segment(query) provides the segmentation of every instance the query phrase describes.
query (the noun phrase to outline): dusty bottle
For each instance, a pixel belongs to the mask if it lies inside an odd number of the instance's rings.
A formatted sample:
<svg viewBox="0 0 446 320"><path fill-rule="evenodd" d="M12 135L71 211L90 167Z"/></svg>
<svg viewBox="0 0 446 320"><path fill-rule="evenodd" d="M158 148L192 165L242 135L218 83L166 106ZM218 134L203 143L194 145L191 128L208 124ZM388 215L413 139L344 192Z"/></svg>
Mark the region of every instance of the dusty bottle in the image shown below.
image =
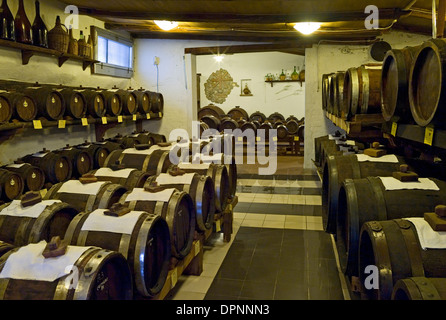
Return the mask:
<svg viewBox="0 0 446 320"><path fill-rule="evenodd" d="M15 40L14 22L14 18L7 3L7 0L3 0L0 9L0 38L2 39L11 40Z"/></svg>
<svg viewBox="0 0 446 320"><path fill-rule="evenodd" d="M30 21L29 21L25 11L23 0L19 0L19 7L15 17L14 23L15 31L15 37L17 42L27 43L28 44L32 44L32 38L31 25Z"/></svg>
<svg viewBox="0 0 446 320"><path fill-rule="evenodd" d="M45 24L40 15L40 5L39 1L36 0L35 3L36 14L32 27L32 36L33 44L37 46L48 48L48 30Z"/></svg>

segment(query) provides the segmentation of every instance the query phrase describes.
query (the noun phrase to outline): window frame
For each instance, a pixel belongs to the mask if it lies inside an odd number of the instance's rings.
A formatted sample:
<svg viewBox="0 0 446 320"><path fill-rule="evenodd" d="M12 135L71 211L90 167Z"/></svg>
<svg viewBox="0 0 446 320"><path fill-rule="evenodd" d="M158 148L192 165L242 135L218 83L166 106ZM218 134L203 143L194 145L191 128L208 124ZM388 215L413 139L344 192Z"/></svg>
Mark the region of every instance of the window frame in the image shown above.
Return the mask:
<svg viewBox="0 0 446 320"><path fill-rule="evenodd" d="M91 29L91 34L93 35L94 45L94 59L98 61L98 38L99 36L131 47L131 68L121 66L102 62L94 63L92 67L92 74L96 74L124 78L130 78L133 76L134 58L134 42L132 37L123 33L118 33L92 26Z"/></svg>

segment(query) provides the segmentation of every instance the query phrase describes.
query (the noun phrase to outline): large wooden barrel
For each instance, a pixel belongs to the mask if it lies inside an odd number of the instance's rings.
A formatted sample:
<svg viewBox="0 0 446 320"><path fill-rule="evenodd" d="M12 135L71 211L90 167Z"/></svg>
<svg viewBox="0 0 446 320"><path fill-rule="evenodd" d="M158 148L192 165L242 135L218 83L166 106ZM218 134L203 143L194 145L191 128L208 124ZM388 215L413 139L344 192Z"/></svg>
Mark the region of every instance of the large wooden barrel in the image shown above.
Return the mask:
<svg viewBox="0 0 446 320"><path fill-rule="evenodd" d="M48 200L42 201L34 205L27 207L23 207L20 200L15 200L0 206L0 240L18 246L22 246L31 243L41 242L41 240L50 241L52 237L57 236L63 238L68 227L73 218L80 212L70 205L58 200Z"/></svg>
<svg viewBox="0 0 446 320"><path fill-rule="evenodd" d="M17 161L17 163L7 165L3 168L7 170L15 173L21 176L24 182L24 192L29 191L38 191L42 189L45 183L45 174L42 169L39 168L28 163Z"/></svg>
<svg viewBox="0 0 446 320"><path fill-rule="evenodd" d="M63 118L65 111L65 101L61 93L57 90L51 87L43 86L36 86L32 87L26 87L19 91L23 92L26 95L33 98L36 103L37 108L38 112L38 116L44 117L49 120L57 120Z"/></svg>
<svg viewBox="0 0 446 320"><path fill-rule="evenodd" d="M100 118L106 115L107 110L106 105L106 100L104 94L100 91L102 90L88 89L83 89L85 90L80 89L79 91L83 94L86 100L87 106L87 114L93 117L94 118Z"/></svg>
<svg viewBox="0 0 446 320"><path fill-rule="evenodd" d="M172 163L169 158L169 153L170 147L167 149L157 149L158 145L155 145L147 149L139 150L135 148L130 148L123 150L116 150L110 153L110 154L105 161L103 167L109 167L117 163L117 161L122 164L127 168L134 168L149 173L149 175L154 175L167 172L168 169Z"/></svg>
<svg viewBox="0 0 446 320"><path fill-rule="evenodd" d="M388 50L384 58L383 62L381 80L381 102L382 114L385 121L388 121L408 123L413 122L410 110L409 95L408 89L409 87L410 71L412 64L414 61L419 47L406 47L402 49L394 49Z"/></svg>
<svg viewBox="0 0 446 320"><path fill-rule="evenodd" d="M239 106L235 106L235 107L230 109L228 113L229 116L233 119L237 121L241 119L248 120L249 120L249 115L246 110L242 108Z"/></svg>
<svg viewBox="0 0 446 320"><path fill-rule="evenodd" d="M113 183L122 185L128 189L128 190L132 190L134 188L142 188L150 175L146 172L131 168L129 169L113 169L104 167L93 171L89 172L89 174L93 175L100 181L109 181Z"/></svg>
<svg viewBox="0 0 446 320"><path fill-rule="evenodd" d="M225 112L219 107L211 103L211 104L208 105L203 107L198 110L198 120L200 120L203 116L208 115L212 115L216 117L217 118L221 119L225 116Z"/></svg>
<svg viewBox="0 0 446 320"><path fill-rule="evenodd" d="M191 173L180 176L173 176L167 173L149 177L146 183L146 188L155 183L165 188L175 188L181 191L183 191L189 194L193 202L195 208L194 229L204 231L211 228L214 220L215 208L215 195L213 182L211 177L203 175L199 175L198 173Z"/></svg>
<svg viewBox="0 0 446 320"><path fill-rule="evenodd" d="M198 173L199 175L203 175L211 177L214 187L215 208L217 212L221 212L225 210L227 205L227 201L230 196L230 184L228 172L227 168L224 164L204 163L200 164L186 163L179 163L178 166L179 169L187 173Z"/></svg>
<svg viewBox="0 0 446 320"><path fill-rule="evenodd" d="M167 142L165 135L160 134L143 130L144 131L133 133L137 135L137 138L140 142L140 144L144 144L153 145L160 143L164 143Z"/></svg>
<svg viewBox="0 0 446 320"><path fill-rule="evenodd" d="M388 155L389 161L397 161L395 162L382 162L382 157L376 159L379 161L359 161L357 157L362 157L362 155L355 155L329 156L322 171L322 217L324 230L329 233L336 233L336 218L338 203L339 190L342 184L345 179L358 179L373 176L392 176L392 173L400 170L399 166L406 162L401 156Z"/></svg>
<svg viewBox="0 0 446 320"><path fill-rule="evenodd" d="M47 192L44 197L45 200L60 200L71 205L81 212L91 212L97 209L109 209L114 203L118 202L121 196L128 191L124 186L107 181L100 181L84 184L77 180L69 180L69 181L56 184L51 187Z"/></svg>
<svg viewBox="0 0 446 320"><path fill-rule="evenodd" d="M132 278L128 263L122 254L117 252L95 247L68 246L66 254L69 258L62 257L67 261L67 265L55 264L51 259L57 258L42 258L41 253L47 243L43 241L36 244L30 244L26 246L10 250L0 258L0 276L4 275L0 280L0 300L132 300L133 296L132 287ZM42 275L37 270L44 270L47 265L64 277ZM14 271L19 269L24 272L18 274ZM28 261L25 265L22 261ZM19 264L21 268L16 268Z"/></svg>
<svg viewBox="0 0 446 320"><path fill-rule="evenodd" d="M322 151L323 145L322 143L329 140L329 136L327 134L326 136L322 136L314 138L314 162L317 167L321 167L322 165Z"/></svg>
<svg viewBox="0 0 446 320"><path fill-rule="evenodd" d="M267 118L265 114L259 111L256 111L249 116L249 120L252 121L258 121L259 123L263 123Z"/></svg>
<svg viewBox="0 0 446 320"><path fill-rule="evenodd" d="M444 107L446 102L445 88L444 61L446 54L446 41L443 39L431 39L422 43L411 68L409 82L409 100L412 116L416 123L421 126L426 126L430 124L440 127L445 127L444 121L446 114L446 108Z"/></svg>
<svg viewBox="0 0 446 320"><path fill-rule="evenodd" d="M140 210L152 213L161 217L167 222L168 228L168 233L170 236L170 246L169 250L173 257L177 259L182 259L188 255L192 247L196 222L196 217L194 204L192 198L187 192L172 188L165 188L160 191L148 191L143 188L135 188L134 190L123 195L119 203L125 204L132 210Z"/></svg>
<svg viewBox="0 0 446 320"><path fill-rule="evenodd" d="M91 155L91 154L86 151L79 148L74 147L67 144L66 147L52 151L55 153L65 157L71 162L72 166L72 177L78 178L92 170L94 165L94 160Z"/></svg>
<svg viewBox="0 0 446 320"><path fill-rule="evenodd" d="M58 90L63 97L65 102L65 114L75 119L80 119L86 116L87 110L87 102L83 94L80 90L73 88L63 88Z"/></svg>
<svg viewBox="0 0 446 320"><path fill-rule="evenodd" d="M149 93L150 97L151 111L155 113L164 113L164 99L162 94L157 92L151 92Z"/></svg>
<svg viewBox="0 0 446 320"><path fill-rule="evenodd" d="M414 223L405 219L394 219L386 221L376 221L372 220L364 223L361 229L359 249L359 277L362 284L368 275L364 269L371 264L378 268L376 276L378 277L377 289L364 288L364 293L368 299L390 300L395 285L398 280L404 279L410 277L423 277L434 278L439 277L446 278L446 270L444 266L446 262L446 249L436 248L425 248L421 247L418 231ZM421 216L416 223L425 223L429 229L430 227Z"/></svg>
<svg viewBox="0 0 446 320"><path fill-rule="evenodd" d="M402 279L398 280L394 286L392 294L392 300L446 300L446 278L438 278L416 277L408 277L410 278Z"/></svg>
<svg viewBox="0 0 446 320"><path fill-rule="evenodd" d="M46 182L53 183L57 183L65 181L72 177L72 165L70 161L64 156L49 151L44 148L42 151L23 157L21 160L39 168L43 170L45 174Z"/></svg>
<svg viewBox="0 0 446 320"><path fill-rule="evenodd" d="M434 178L430 178L438 187L439 191L410 189L406 190L386 190L380 177L369 177L360 179L345 179L339 191L337 218L336 245L338 250L340 266L345 273L349 275L358 275L358 258L359 240L361 227L365 222L374 220L381 221L402 218L423 216L425 212L433 212L436 205L445 203L446 199L446 182Z"/></svg>
<svg viewBox="0 0 446 320"><path fill-rule="evenodd" d="M332 86L331 90L333 90L333 114L339 117L341 117L341 113L343 102L344 77L345 73L346 72L340 71L339 71L335 73L333 77Z"/></svg>
<svg viewBox="0 0 446 320"><path fill-rule="evenodd" d="M80 145L74 146L78 149L88 153L93 160L93 165L92 169L96 169L104 166L104 164L106 160L110 153L109 149L105 146L107 145L100 142L95 143L91 143L87 141L86 141Z"/></svg>
<svg viewBox="0 0 446 320"><path fill-rule="evenodd" d="M140 89L134 90L130 88L127 90L132 93L133 93L136 99L137 109L138 112L142 114L146 114L150 112L151 111L151 107L150 96L149 91L145 90L141 87Z"/></svg>
<svg viewBox="0 0 446 320"><path fill-rule="evenodd" d="M20 92L10 92L8 93L4 93L3 97L6 98L7 96L13 107L13 113L12 118L21 121L28 122L34 120L37 116L38 111L37 108L37 102L30 96Z"/></svg>
<svg viewBox="0 0 446 320"><path fill-rule="evenodd" d="M14 107L13 102L11 95L7 92L0 92L0 124L9 122L14 112L13 107Z"/></svg>
<svg viewBox="0 0 446 320"><path fill-rule="evenodd" d="M10 201L19 198L22 194L24 190L24 186L25 184L23 178L18 174L5 169L0 169L0 199L6 201Z"/></svg>
<svg viewBox="0 0 446 320"><path fill-rule="evenodd" d="M322 108L324 111L328 111L328 107L329 91L329 79L331 75L332 74L323 74L322 77L321 87L322 101Z"/></svg>
<svg viewBox="0 0 446 320"><path fill-rule="evenodd" d="M95 246L120 253L127 259L132 275L135 294L145 297L153 296L160 292L166 280L171 254L171 245L169 229L165 219L158 215L141 210L129 212L118 217L104 215L105 209L98 209L90 213L80 213L73 220L66 233L65 240L74 245L83 246Z"/></svg>

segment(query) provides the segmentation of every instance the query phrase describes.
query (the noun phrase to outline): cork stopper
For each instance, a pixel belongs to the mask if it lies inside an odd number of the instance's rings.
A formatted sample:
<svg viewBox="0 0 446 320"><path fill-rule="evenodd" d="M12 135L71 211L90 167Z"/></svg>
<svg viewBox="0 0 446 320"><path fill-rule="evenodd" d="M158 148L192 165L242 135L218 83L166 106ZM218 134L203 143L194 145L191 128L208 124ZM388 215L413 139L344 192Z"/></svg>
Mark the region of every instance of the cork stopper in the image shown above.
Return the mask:
<svg viewBox="0 0 446 320"><path fill-rule="evenodd" d="M119 217L124 215L130 212L131 210L130 208L120 203L114 203L108 210L104 211L104 215L115 217Z"/></svg>

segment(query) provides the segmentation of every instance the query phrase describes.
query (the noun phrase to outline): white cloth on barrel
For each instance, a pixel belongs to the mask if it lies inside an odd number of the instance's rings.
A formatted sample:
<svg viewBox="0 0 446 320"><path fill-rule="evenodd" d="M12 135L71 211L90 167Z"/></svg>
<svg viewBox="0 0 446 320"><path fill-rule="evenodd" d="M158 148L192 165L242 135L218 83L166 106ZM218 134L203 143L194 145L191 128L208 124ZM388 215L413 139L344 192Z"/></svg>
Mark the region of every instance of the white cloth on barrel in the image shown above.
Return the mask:
<svg viewBox="0 0 446 320"><path fill-rule="evenodd" d="M435 231L424 218L418 217L411 218L403 218L409 221L414 225L417 232L420 243L423 250L430 249L446 249L446 231Z"/></svg>
<svg viewBox="0 0 446 320"><path fill-rule="evenodd" d="M97 209L90 213L82 226L81 231L102 231L116 233L128 234L132 234L136 223L142 214L146 212L142 211L132 211L118 217L106 215L103 213L109 209Z"/></svg>
<svg viewBox="0 0 446 320"><path fill-rule="evenodd" d="M139 201L137 200L146 201L155 201L168 202L172 195L176 189L174 188L165 189L161 191L157 192L149 192L142 188L134 188L131 192L126 198L125 202L134 201Z"/></svg>
<svg viewBox="0 0 446 320"><path fill-rule="evenodd" d="M19 217L23 217L38 218L43 211L49 206L55 203L61 203L61 200L44 200L34 205L26 207L23 207L20 200L13 200L7 207L0 211L0 215L5 215Z"/></svg>
<svg viewBox="0 0 446 320"><path fill-rule="evenodd" d="M367 161L374 162L382 162L393 163L397 163L399 162L397 157L393 154L384 155L379 157L372 157L368 155L364 154L357 154L357 158L358 162L363 162Z"/></svg>
<svg viewBox="0 0 446 320"><path fill-rule="evenodd" d="M393 177L379 177L381 180L385 189L389 191L394 190L403 190L407 189L418 190L427 190L438 191L440 190L434 181L428 178L418 178L418 181L410 182L403 182Z"/></svg>

